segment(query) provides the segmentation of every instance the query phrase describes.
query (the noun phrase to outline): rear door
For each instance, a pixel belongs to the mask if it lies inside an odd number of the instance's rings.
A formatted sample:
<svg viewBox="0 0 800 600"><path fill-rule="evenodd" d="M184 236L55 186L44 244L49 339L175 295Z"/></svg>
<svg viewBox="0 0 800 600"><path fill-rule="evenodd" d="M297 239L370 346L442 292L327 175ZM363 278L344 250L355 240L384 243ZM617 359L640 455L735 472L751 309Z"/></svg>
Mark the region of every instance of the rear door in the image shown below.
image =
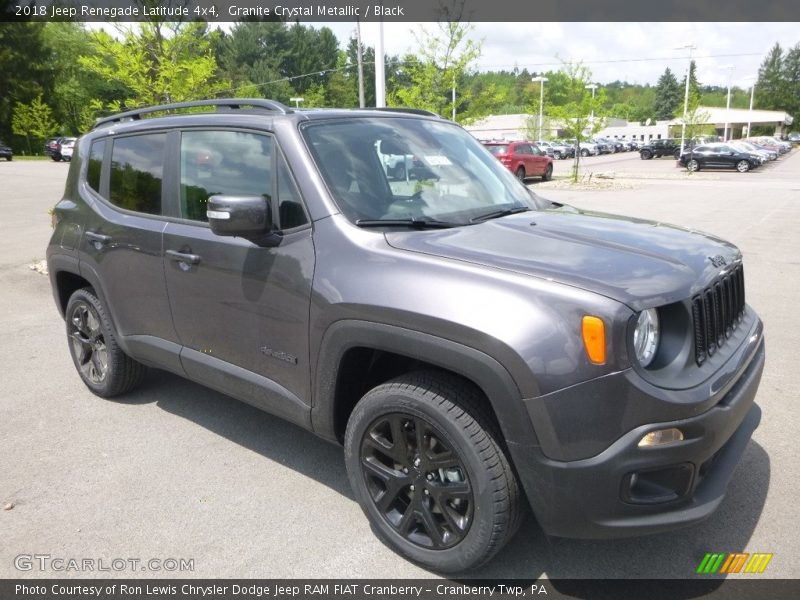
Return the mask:
<svg viewBox="0 0 800 600"><path fill-rule="evenodd" d="M241 130L195 130L181 132L177 181L180 221L168 223L164 235L166 281L175 328L184 348L180 357L187 375L194 379L301 424L308 420L309 381L308 326L314 258L311 226L290 171L271 134ZM213 194L260 195L271 205L284 237L278 247L262 247L243 238L217 236L209 228L206 215L207 200Z"/></svg>
<svg viewBox="0 0 800 600"><path fill-rule="evenodd" d="M531 153L531 173L535 175L543 175L546 169L549 161L545 150L534 145L530 145Z"/></svg>
<svg viewBox="0 0 800 600"><path fill-rule="evenodd" d="M86 184L80 192L93 210L87 212L87 218L80 243L80 268L85 277L97 285L110 311L118 334L127 337L128 350L137 355L142 346L163 345L160 340L176 343L177 338L170 313L162 262L162 234L169 211L165 208L162 197L168 133L158 132L112 138L108 137L95 140L89 150ZM171 357L168 352L162 359L170 362L163 366L180 371L176 344Z"/></svg>

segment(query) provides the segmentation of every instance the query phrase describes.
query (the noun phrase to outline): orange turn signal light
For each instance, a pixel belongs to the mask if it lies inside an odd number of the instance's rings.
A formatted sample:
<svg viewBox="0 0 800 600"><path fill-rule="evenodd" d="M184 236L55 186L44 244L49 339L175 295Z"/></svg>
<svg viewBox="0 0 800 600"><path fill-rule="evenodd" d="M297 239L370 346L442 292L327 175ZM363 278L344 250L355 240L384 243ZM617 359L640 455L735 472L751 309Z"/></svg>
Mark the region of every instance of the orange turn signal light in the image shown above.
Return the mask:
<svg viewBox="0 0 800 600"><path fill-rule="evenodd" d="M606 347L604 321L600 318L595 316L585 315L582 320L582 334L585 350L590 361L595 364L604 364L606 359Z"/></svg>

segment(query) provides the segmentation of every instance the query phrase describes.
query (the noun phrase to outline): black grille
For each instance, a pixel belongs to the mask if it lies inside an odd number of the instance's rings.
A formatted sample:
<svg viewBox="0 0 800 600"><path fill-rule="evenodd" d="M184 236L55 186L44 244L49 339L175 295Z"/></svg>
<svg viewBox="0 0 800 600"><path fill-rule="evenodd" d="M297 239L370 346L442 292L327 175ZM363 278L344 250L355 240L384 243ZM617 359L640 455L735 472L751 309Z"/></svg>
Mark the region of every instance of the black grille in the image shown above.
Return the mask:
<svg viewBox="0 0 800 600"><path fill-rule="evenodd" d="M739 264L692 298L692 309L694 328L695 356L697 364L701 365L724 344L743 317L745 305L745 293L743 267Z"/></svg>

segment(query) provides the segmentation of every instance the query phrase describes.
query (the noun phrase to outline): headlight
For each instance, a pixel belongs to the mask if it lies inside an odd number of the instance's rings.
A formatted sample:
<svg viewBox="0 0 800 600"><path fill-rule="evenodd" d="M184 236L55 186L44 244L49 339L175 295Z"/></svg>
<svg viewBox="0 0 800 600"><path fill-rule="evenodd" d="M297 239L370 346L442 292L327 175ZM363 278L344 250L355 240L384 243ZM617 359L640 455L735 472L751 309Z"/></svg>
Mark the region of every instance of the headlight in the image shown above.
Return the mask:
<svg viewBox="0 0 800 600"><path fill-rule="evenodd" d="M655 355L658 346L660 334L660 329L657 311L651 308L641 312L638 318L634 333L633 343L637 359L643 367L647 367L652 361Z"/></svg>

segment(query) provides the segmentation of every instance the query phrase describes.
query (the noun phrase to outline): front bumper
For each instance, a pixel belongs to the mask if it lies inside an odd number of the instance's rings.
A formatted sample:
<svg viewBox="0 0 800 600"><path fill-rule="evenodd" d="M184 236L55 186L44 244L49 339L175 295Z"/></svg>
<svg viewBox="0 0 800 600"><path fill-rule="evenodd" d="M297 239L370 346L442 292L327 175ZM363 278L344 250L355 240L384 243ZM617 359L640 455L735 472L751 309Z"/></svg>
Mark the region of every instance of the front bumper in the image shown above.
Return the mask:
<svg viewBox="0 0 800 600"><path fill-rule="evenodd" d="M754 400L765 362L763 336L737 380L714 406L701 414L682 419L644 424L629 431L600 453L586 459L567 461L552 460L544 455L540 446L516 446L514 455L528 457L525 465L516 464L524 488L539 523L548 535L577 538L611 538L653 533L693 524L709 517L723 499L729 482L747 444L760 421L761 412ZM684 441L658 447L640 448L637 443L649 431L674 427L684 432ZM676 492L671 496L641 494L632 480L633 473L646 484L652 476L657 481L672 481ZM645 492L659 488L648 484L643 488Z"/></svg>

